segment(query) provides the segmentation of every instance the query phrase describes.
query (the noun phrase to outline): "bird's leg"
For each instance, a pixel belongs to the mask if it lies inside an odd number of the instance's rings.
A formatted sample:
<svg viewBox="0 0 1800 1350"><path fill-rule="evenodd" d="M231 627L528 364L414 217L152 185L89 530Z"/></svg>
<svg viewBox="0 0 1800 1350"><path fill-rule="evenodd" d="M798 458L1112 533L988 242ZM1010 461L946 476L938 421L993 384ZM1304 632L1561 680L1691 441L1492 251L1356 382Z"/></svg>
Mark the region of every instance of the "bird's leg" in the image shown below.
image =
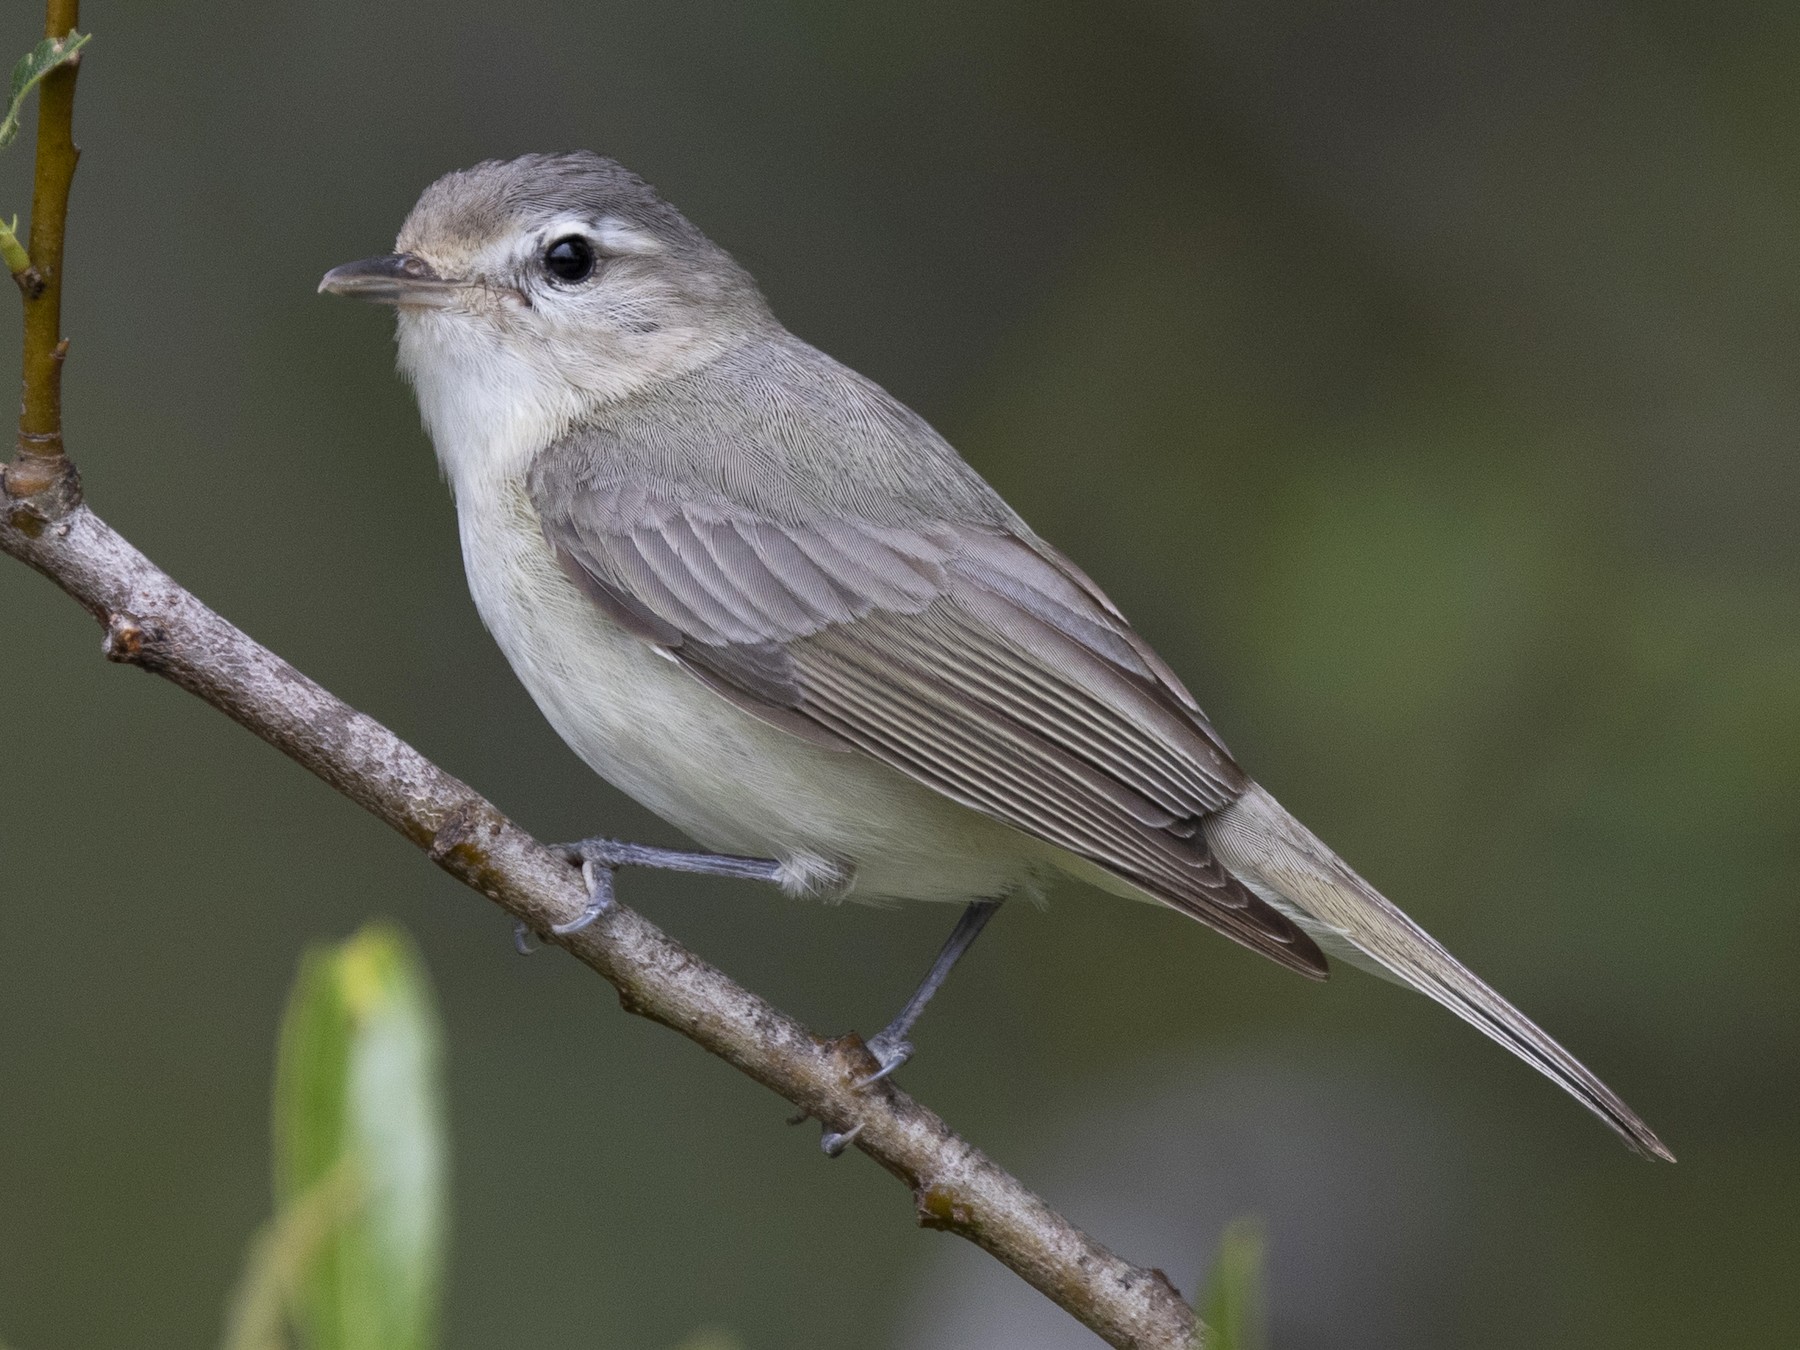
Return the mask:
<svg viewBox="0 0 1800 1350"><path fill-rule="evenodd" d="M968 905L925 976L898 1016L864 1045L881 1067L858 1083L858 1088L865 1088L887 1077L911 1057L914 1049L908 1037L913 1026L958 961L973 943L1000 905L999 900L977 900ZM860 1123L845 1131L827 1131L821 1136L820 1147L828 1157L838 1157L863 1129Z"/></svg>
<svg viewBox="0 0 1800 1350"><path fill-rule="evenodd" d="M551 933L560 936L580 931L604 913L613 903L613 877L618 867L635 866L735 878L778 882L780 874L779 864L769 860L699 852L687 852L603 839L589 839L570 844L552 846L552 851L579 865L588 888L588 902L581 915L569 922L553 926ZM528 951L522 932L515 936L520 952Z"/></svg>
<svg viewBox="0 0 1800 1350"><path fill-rule="evenodd" d="M1000 905L999 900L977 900L968 905L925 976L900 1013L881 1031L865 1043L880 1065L879 1071L863 1080L862 1087L880 1081L904 1064L914 1051L909 1036L910 1031L959 960L974 942Z"/></svg>

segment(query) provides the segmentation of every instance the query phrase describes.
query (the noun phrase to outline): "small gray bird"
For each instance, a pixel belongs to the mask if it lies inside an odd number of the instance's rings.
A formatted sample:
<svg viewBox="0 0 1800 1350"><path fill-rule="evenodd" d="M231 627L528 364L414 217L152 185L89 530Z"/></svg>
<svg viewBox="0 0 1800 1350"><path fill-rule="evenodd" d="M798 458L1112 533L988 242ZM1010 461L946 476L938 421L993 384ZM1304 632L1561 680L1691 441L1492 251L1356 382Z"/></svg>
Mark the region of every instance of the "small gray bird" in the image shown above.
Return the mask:
<svg viewBox="0 0 1800 1350"><path fill-rule="evenodd" d="M1077 565L1037 536L925 421L879 387L786 331L744 269L635 175L597 154L568 153L487 162L432 183L401 228L394 253L331 270L320 289L397 306L399 358L456 499L467 578L480 615L555 731L598 773L718 854L691 854L599 841L569 847L592 887L587 923L610 903L612 869L628 863L769 879L795 895L964 902L962 919L905 1011L869 1044L884 1075L906 1060L917 1015L1000 902L1070 875L1125 897L1168 905L1311 979L1326 975L1324 949L1427 994L1550 1076L1646 1156L1673 1157L1625 1102L1347 866L1241 769L1180 680Z"/></svg>

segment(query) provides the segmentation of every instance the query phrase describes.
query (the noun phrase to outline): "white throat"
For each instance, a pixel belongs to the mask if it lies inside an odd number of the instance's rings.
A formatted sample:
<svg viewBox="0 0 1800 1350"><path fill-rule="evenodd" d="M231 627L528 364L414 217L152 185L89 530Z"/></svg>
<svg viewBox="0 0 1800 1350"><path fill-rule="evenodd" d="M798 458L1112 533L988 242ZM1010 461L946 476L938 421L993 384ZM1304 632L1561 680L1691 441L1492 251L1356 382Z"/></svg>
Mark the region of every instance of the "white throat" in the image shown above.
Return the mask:
<svg viewBox="0 0 1800 1350"><path fill-rule="evenodd" d="M628 343L517 341L518 335L490 329L441 310L401 308L398 321L398 366L414 387L424 423L443 470L459 500L485 484L520 481L536 454L562 437L590 411L711 361L731 343L732 334L704 335L691 328L668 324Z"/></svg>
<svg viewBox="0 0 1800 1350"><path fill-rule="evenodd" d="M478 328L441 313L402 309L398 320L399 367L415 388L421 416L443 470L459 502L477 494L484 485L521 479L535 455L564 434L579 412L573 392L563 380L546 380L538 367L502 340L486 340Z"/></svg>

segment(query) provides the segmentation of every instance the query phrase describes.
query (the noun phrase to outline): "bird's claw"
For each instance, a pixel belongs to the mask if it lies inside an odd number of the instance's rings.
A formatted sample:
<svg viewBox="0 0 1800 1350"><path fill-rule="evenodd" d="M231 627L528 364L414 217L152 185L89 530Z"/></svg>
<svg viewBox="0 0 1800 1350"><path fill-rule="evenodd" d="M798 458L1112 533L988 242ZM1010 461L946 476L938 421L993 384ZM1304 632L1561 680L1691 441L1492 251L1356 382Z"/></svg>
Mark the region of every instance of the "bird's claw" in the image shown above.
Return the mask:
<svg viewBox="0 0 1800 1350"><path fill-rule="evenodd" d="M552 926L551 931L554 935L563 936L581 931L590 925L613 904L613 887L614 865L596 858L577 856L570 861L579 861L583 878L587 886L588 899L582 913L573 920Z"/></svg>
<svg viewBox="0 0 1800 1350"><path fill-rule="evenodd" d="M912 1043L904 1038L878 1034L865 1043L865 1048L878 1065L876 1071L855 1081L852 1087L858 1091L864 1090L882 1081L910 1059L914 1050ZM820 1137L820 1149L827 1157L836 1158L846 1151L863 1130L865 1122L859 1122L847 1130L839 1131L826 1130ZM796 1123L805 1119L808 1113L803 1112L788 1123Z"/></svg>
<svg viewBox="0 0 1800 1350"><path fill-rule="evenodd" d="M889 1039L884 1034L878 1034L866 1043L866 1048L879 1066L875 1072L858 1080L854 1086L859 1090L868 1088L885 1079L908 1061L914 1053L914 1046L910 1041L900 1038Z"/></svg>
<svg viewBox="0 0 1800 1350"><path fill-rule="evenodd" d="M861 1133L866 1122L859 1122L847 1130L837 1131L826 1129L821 1133L820 1144L821 1151L828 1157L833 1158L840 1156ZM803 1109L785 1122L790 1126L799 1125L810 1119L814 1118L811 1111Z"/></svg>
<svg viewBox="0 0 1800 1350"><path fill-rule="evenodd" d="M613 877L616 864L603 857L605 841L586 841L580 845L557 845L552 850L580 868L587 890L587 901L582 912L573 920L551 926L548 931L553 936L565 936L584 930L613 905ZM529 955L539 949L533 942L533 932L524 920L516 920L514 927L514 946L520 955Z"/></svg>
<svg viewBox="0 0 1800 1350"><path fill-rule="evenodd" d="M863 1123L859 1122L848 1130L840 1132L828 1131L822 1134L820 1141L820 1149L827 1157L835 1158L841 1155L859 1135L864 1127Z"/></svg>

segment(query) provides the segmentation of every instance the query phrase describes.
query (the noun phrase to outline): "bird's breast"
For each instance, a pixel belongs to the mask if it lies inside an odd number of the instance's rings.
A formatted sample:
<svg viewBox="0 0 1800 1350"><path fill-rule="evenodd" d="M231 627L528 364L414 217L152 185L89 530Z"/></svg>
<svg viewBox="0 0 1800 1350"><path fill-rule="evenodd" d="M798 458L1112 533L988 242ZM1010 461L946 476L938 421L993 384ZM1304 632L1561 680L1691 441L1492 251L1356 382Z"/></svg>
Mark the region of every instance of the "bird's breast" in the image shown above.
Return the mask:
<svg viewBox="0 0 1800 1350"><path fill-rule="evenodd" d="M826 749L774 727L711 691L665 653L609 621L569 579L551 552L523 481L476 477L455 484L466 573L477 610L514 670L559 736L597 773L710 848L853 871L858 896L955 900L1011 892L1038 872L1040 850L1028 839L859 754Z"/></svg>
<svg viewBox="0 0 1800 1350"><path fill-rule="evenodd" d="M664 815L679 814L670 781L683 776L666 762L681 755L653 749L691 721L696 683L663 654L612 623L572 584L552 555L522 482L487 481L458 485L458 515L464 561L471 593L479 614L519 678L559 735L594 769Z"/></svg>

